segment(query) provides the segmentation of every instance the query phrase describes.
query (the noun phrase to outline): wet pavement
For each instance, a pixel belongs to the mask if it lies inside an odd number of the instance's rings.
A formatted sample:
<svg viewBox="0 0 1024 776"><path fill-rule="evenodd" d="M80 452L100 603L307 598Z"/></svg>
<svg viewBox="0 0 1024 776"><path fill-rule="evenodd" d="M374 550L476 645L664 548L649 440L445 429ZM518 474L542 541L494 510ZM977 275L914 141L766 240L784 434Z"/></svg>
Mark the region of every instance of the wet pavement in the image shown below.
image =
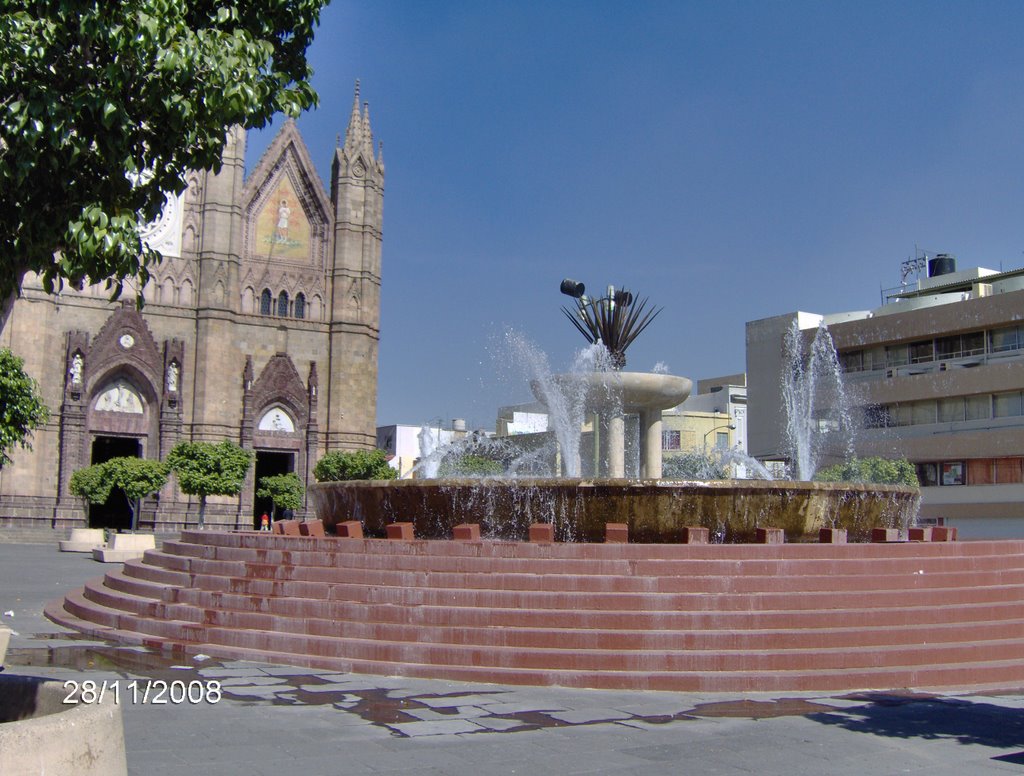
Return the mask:
<svg viewBox="0 0 1024 776"><path fill-rule="evenodd" d="M0 544L0 622L14 630L4 673L51 677L64 682L77 699L101 692L115 694L123 712L131 774L399 774L703 774L1024 773L1024 691L931 694L905 690L833 694L711 694L609 691L504 686L363 675L207 657L168 656L143 648L105 644L62 629L42 618L42 605L103 572L105 567L84 556L58 552L55 546Z"/></svg>

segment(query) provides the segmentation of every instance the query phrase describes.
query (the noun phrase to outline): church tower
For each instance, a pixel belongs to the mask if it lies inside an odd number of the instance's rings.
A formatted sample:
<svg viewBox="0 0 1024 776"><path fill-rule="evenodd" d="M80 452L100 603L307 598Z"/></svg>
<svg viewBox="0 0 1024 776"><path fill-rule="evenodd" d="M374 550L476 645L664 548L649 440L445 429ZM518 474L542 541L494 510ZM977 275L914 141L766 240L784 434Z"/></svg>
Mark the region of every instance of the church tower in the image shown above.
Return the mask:
<svg viewBox="0 0 1024 776"><path fill-rule="evenodd" d="M384 171L382 151L375 152L367 103L360 104L359 85L357 81L354 102L343 145L336 149L332 169L331 195L334 212L333 260L329 269L330 347L327 450L369 448L375 445L377 365L380 318L382 216Z"/></svg>

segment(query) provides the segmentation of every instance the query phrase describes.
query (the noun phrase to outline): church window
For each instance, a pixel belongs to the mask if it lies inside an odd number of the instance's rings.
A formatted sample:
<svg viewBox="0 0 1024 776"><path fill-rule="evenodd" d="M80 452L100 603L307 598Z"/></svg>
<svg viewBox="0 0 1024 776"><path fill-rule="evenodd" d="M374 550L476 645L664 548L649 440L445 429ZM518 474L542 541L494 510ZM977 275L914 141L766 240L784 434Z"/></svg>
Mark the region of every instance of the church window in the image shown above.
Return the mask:
<svg viewBox="0 0 1024 776"><path fill-rule="evenodd" d="M260 315L270 315L272 306L272 296L269 289L264 289L261 294L260 301Z"/></svg>
<svg viewBox="0 0 1024 776"><path fill-rule="evenodd" d="M294 317L301 319L305 318L305 314L306 300L304 294L300 292L296 296L294 303Z"/></svg>
<svg viewBox="0 0 1024 776"><path fill-rule="evenodd" d="M286 291L282 291L279 296L277 302L277 315L280 317L287 317L289 308L289 298Z"/></svg>

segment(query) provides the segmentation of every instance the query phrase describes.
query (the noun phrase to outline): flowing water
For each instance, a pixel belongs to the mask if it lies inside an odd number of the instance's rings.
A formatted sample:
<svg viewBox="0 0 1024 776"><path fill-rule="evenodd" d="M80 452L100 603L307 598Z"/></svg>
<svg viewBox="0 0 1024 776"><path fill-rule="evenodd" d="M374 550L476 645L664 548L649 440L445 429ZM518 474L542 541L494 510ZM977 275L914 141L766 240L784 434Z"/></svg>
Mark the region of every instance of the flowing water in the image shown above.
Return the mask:
<svg viewBox="0 0 1024 776"><path fill-rule="evenodd" d="M842 371L827 327L822 323L816 331L809 348L805 348L805 336L795 319L785 339L785 362L790 368L783 370L781 390L784 412L786 442L791 462L791 476L798 481L810 481L826 453L844 459L852 456L854 427L851 421L850 402L842 380Z"/></svg>

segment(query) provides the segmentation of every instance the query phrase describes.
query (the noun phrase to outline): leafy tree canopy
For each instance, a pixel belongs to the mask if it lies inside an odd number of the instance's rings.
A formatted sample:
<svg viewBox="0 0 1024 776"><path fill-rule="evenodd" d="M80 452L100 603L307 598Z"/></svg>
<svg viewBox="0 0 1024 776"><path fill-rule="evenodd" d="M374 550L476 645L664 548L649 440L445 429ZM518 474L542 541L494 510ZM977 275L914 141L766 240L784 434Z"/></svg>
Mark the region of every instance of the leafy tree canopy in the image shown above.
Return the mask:
<svg viewBox="0 0 1024 776"><path fill-rule="evenodd" d="M319 460L314 468L314 475L318 481L335 481L372 479L383 480L396 479L399 473L388 464L385 452L379 449L374 451L332 452L327 454Z"/></svg>
<svg viewBox="0 0 1024 776"><path fill-rule="evenodd" d="M207 495L218 495L234 496L240 492L252 460L252 453L226 440L216 444L208 442L179 442L168 454L167 463L176 475L179 488L185 494L200 496L199 526L203 527Z"/></svg>
<svg viewBox="0 0 1024 776"><path fill-rule="evenodd" d="M819 470L814 477L815 481L868 483L875 484L897 484L918 487L919 483L914 466L906 459L888 459L880 457L856 458L855 459Z"/></svg>
<svg viewBox="0 0 1024 776"><path fill-rule="evenodd" d="M253 455L232 442L226 440L216 444L207 442L180 442L168 453L167 462L176 475L180 489L186 494L203 496L210 495L235 495L240 492Z"/></svg>
<svg viewBox="0 0 1024 776"><path fill-rule="evenodd" d="M168 480L168 464L155 460L132 457L118 457L73 473L69 485L72 494L85 498L91 503L102 504L107 502L113 489L120 488L128 501L132 516L131 530L137 529L141 500L146 497L159 491Z"/></svg>
<svg viewBox="0 0 1024 776"><path fill-rule="evenodd" d="M138 276L141 289L159 255L142 244L138 225L157 218L168 194L184 191L186 170L219 169L229 126L263 127L277 111L294 116L317 103L305 54L325 0L40 0L0 0L0 253L0 300L19 290L25 271L37 271L49 292L67 282L109 280L116 298L124 280Z"/></svg>
<svg viewBox="0 0 1024 776"><path fill-rule="evenodd" d="M33 430L44 424L49 416L49 412L39 395L37 383L24 372L22 359L12 354L10 350L0 348L0 469L11 460L9 453L16 445L30 449L28 438Z"/></svg>
<svg viewBox="0 0 1024 776"><path fill-rule="evenodd" d="M69 490L73 495L83 498L90 503L97 504L104 504L108 499L114 484L106 478L101 464L96 464L73 472L69 482Z"/></svg>
<svg viewBox="0 0 1024 776"><path fill-rule="evenodd" d="M300 479L294 472L277 475L260 477L259 487L256 493L257 497L270 499L274 505L275 517L280 510L295 510L301 508L303 504L304 488Z"/></svg>

